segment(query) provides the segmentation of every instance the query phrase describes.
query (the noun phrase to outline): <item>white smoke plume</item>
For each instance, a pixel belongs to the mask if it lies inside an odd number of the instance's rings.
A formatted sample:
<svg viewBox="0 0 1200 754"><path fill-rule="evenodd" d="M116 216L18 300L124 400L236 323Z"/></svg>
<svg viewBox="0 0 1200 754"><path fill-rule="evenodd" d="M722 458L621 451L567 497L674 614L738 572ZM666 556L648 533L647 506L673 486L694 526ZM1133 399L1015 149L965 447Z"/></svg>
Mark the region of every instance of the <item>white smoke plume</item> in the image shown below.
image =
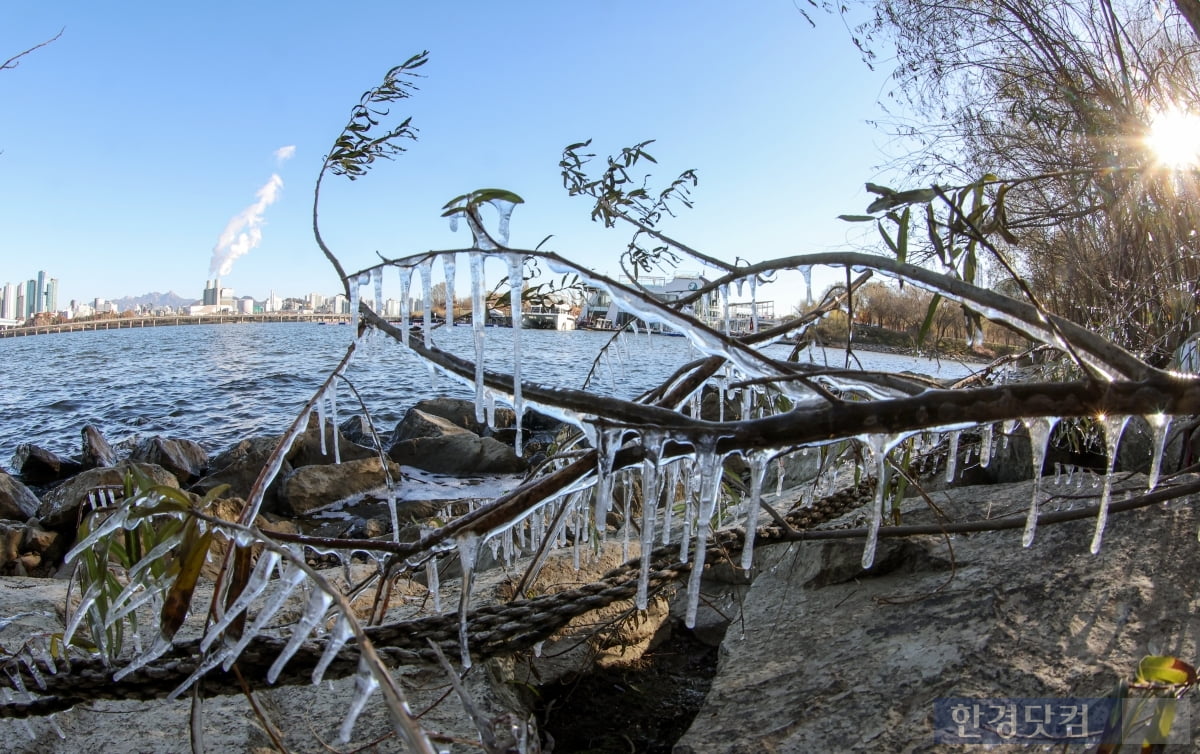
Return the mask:
<svg viewBox="0 0 1200 754"><path fill-rule="evenodd" d="M266 208L275 202L283 185L282 177L273 173L268 182L256 192L256 201L232 218L226 226L213 249L213 255L209 273L224 277L231 272L233 262L260 244L262 237L262 228ZM285 146L273 153L278 163L282 163L294 155L295 146Z"/></svg>

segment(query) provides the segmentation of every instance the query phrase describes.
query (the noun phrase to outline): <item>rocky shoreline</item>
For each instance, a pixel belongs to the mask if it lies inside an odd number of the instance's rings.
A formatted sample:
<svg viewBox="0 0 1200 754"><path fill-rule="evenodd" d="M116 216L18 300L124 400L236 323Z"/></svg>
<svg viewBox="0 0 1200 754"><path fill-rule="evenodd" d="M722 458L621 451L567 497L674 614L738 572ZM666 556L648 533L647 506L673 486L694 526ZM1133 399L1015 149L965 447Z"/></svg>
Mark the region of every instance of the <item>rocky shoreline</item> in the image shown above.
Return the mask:
<svg viewBox="0 0 1200 754"><path fill-rule="evenodd" d="M1110 522L1101 553L1088 553L1092 519L1041 528L1033 548L1021 548L1019 530L883 539L872 569L861 569L861 540L832 540L759 547L749 573L717 556L705 569L696 628L684 629L682 592L665 589L640 613L629 598L577 617L536 648L478 662L463 680L472 702L491 720L528 720L540 730L541 751L643 751L682 754L773 751L969 751L934 738L933 711L938 698L1060 698L1105 696L1117 680L1131 678L1141 656L1159 650L1194 663L1200 653L1200 598L1183 588L1200 566L1196 508L1186 499L1121 515ZM25 445L13 462L15 475L0 473L0 528L6 537L0 592L0 645L12 656L31 638L62 631L71 597L61 557L72 544L81 510L119 500L128 468L196 496L228 483L217 515L236 516L276 438L249 438L212 457L188 440L152 438L115 450L91 427L83 429L80 455L65 459ZM386 474L407 478L422 463L428 473L518 478L557 441L558 423L536 415L526 421L524 454L515 454L513 414L498 411L490 427L476 422L470 402L436 399L415 405L394 430L378 440L358 416L323 430L314 421L294 445L256 523L264 530L352 538L391 537L391 519L377 491ZM255 692L275 729L273 739L244 697L220 696L205 702L206 737L211 750L254 751L327 752L352 691L352 677L313 686L280 686ZM88 701L59 716L29 721L30 738L7 721L6 744L13 752L187 752L189 703L157 701ZM481 558L470 603L480 607L595 582L637 552L636 538L624 554L618 526L603 545L552 552L524 595L513 595L514 584L531 559ZM989 515L1021 515L1032 494L1032 481L1001 484L929 491L937 512L919 498L903 503L905 524L976 520ZM395 670L424 724L454 751L478 751L476 723L455 700L441 671L417 664ZM383 606L385 623L437 612L427 578L398 580ZM376 701L355 728L355 751L391 751L390 726ZM407 499L400 495L401 540L414 538L452 499ZM1069 510L1088 492L1045 479L1046 510ZM460 570L447 554L437 588L444 610L457 603ZM346 590L374 566L347 561L322 573ZM863 499L851 496L844 515L821 524L825 529L861 525ZM803 481L814 459L799 452L785 461L789 480ZM1118 483L1116 496L1144 491L1146 478L1135 474ZM799 504L796 487L770 499L781 512ZM192 615L180 636L197 636L205 616ZM1028 450L1011 441L1012 465L1028 464ZM1200 715L1186 721L1193 740L1200 735ZM1007 743L991 750L1026 751L1024 743ZM364 598L364 615L378 610ZM337 518L320 514L341 505Z"/></svg>

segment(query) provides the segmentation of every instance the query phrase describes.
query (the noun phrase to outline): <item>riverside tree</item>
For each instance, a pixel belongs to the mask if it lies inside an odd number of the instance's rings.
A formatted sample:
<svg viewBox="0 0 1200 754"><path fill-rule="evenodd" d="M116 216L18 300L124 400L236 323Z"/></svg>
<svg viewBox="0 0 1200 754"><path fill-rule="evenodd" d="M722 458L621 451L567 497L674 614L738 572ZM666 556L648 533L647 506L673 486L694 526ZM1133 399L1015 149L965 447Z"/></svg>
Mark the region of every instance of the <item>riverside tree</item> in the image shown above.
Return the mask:
<svg viewBox="0 0 1200 754"><path fill-rule="evenodd" d="M326 180L363 177L383 158L396 157L416 134L409 120L396 120L387 109L409 97L425 54L397 66L356 105L318 175L313 208L315 236L351 299L356 333L343 359L285 433L236 522L221 520L201 501L146 483L133 483L124 499L94 515L71 555L107 571L116 535L153 523L161 535L141 558L124 560L128 582L82 577L82 603L50 647L32 642L8 660L10 683L21 692L0 706L5 717L48 714L87 699L236 693L239 689L349 675L358 678L342 734L348 739L357 715L376 693L381 693L396 731L414 752L434 749L387 666L399 662L445 664L454 655L464 670L480 659L527 650L573 617L621 599L643 609L656 593L684 580L689 591L687 621L693 622L705 567L722 558L749 569L756 547L822 537L861 541L863 568L873 565L877 540L929 532L901 521L896 498L902 487L919 483L904 458L935 444L953 466L967 429L985 461L996 436L1023 422L1032 441L1035 475L1052 427L1063 418L1092 417L1104 433L1109 469L1128 417L1144 417L1157 446L1145 493L1114 503L1107 480L1089 507L1043 514L1038 492L1018 517L947 522L937 532L1020 528L1022 545L1036 547L1038 526L1074 518L1093 519L1092 552L1100 550L1109 515L1199 492L1195 478L1160 475L1162 450L1173 417L1200 413L1200 379L1167 371L1088 328L1051 312L1022 277L1014 274L1015 298L976 284L980 258L1016 273L1005 252L1022 243L1010 226L1011 202L1003 179L901 191L879 186L866 218L897 229L888 255L855 252L803 254L758 262L716 260L664 232L663 224L696 180L689 172L657 192L629 176L650 159L646 142L599 161L584 141L565 148L561 164L567 190L589 200L592 219L635 230L624 261L631 272L690 257L719 263L720 277L668 306L639 287L596 274L556 252L508 246L508 225L521 198L499 188L470 191L448 202L445 213L468 231L463 248L390 255L367 269L347 271L321 237L318 208ZM530 406L575 426L579 438L512 491L424 532L417 541L399 541L394 484L386 492L394 514L391 540L335 540L263 533L252 526L268 486L312 416L332 422L346 365L367 337L388 338L446 376L474 387L481 421L495 399L508 401L519 416ZM770 356L760 345L804 330L830 312L853 308L853 295L872 274L898 278L964 308L977 324L987 319L1037 342L1074 368L1058 381L1000 382L989 368L954 386L912 376L834 369ZM522 374L519 327L508 374L485 370L486 267L502 269L514 312L529 292L534 268L596 286L638 318L683 332L699 355L657 388L632 401L600 397L582 390L527 381ZM477 554L490 543L533 573L556 545L586 546L599 538L628 536L637 555L598 582L551 595L529 598L518 583L514 602L471 610L469 598ZM377 625L351 608L349 597L306 563L306 548L347 558L365 555L378 566L370 582L383 592L391 582L421 569L434 576L452 553L462 562L462 596L458 610ZM815 448L852 476L869 477L865 527L814 532L808 528L834 512L823 500L788 512L765 506L761 494L768 463L780 455ZM696 308L702 297L715 294L727 304L732 286L755 288L781 270L809 271L816 264L845 270L846 282L797 320L737 338ZM429 320L419 336L376 315L387 290L406 301L415 285L428 319L434 281L440 277L450 301L459 264L469 267L473 359L444 351ZM135 650L86 653L72 639L86 631L94 640L127 619L138 605L158 605L160 618ZM213 545L226 542L212 602L192 605L201 565ZM263 629L301 584L309 588L301 618L281 635ZM925 220L928 266L914 265L905 234L913 217ZM210 615L200 640L175 639L189 609ZM479 734L485 750L501 752L500 732L482 719ZM730 478L725 466L739 458L746 477ZM717 396L715 413L703 408L704 393ZM1098 181L1112 171L1097 165Z"/></svg>

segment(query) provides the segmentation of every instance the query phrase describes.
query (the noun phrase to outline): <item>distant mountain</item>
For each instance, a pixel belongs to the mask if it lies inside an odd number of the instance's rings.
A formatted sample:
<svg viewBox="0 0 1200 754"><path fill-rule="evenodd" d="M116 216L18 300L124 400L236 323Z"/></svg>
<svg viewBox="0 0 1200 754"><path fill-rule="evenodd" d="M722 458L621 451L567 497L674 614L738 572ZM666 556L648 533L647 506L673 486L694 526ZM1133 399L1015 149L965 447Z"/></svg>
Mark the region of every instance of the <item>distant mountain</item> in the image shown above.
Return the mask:
<svg viewBox="0 0 1200 754"><path fill-rule="evenodd" d="M175 308L200 303L200 300L181 296L172 291L165 293L153 292L137 296L128 296L113 300L114 304L122 311L141 306L148 306L153 308L162 307L170 307Z"/></svg>

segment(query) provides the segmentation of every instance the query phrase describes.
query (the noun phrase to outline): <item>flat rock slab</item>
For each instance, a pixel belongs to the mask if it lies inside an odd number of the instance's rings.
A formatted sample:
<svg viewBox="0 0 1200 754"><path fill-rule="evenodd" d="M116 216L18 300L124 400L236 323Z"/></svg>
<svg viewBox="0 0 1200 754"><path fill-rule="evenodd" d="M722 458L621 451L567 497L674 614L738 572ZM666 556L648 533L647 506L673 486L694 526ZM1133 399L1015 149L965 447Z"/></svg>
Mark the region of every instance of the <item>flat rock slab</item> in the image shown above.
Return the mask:
<svg viewBox="0 0 1200 754"><path fill-rule="evenodd" d="M1195 586L1200 564L1196 511L1190 500L1112 516L1099 555L1089 554L1095 519L1040 527L1032 548L1021 548L1021 530L953 536L950 541L936 536L881 541L873 572L861 570L862 541L808 542L759 550L755 561L761 572L745 598L741 620L734 619L723 643L719 669L705 704L675 752L877 751L904 752L980 751L979 747L935 744L932 721L934 700L943 697L1097 697L1109 695L1119 679L1132 680L1140 658L1156 650L1194 664L1199 663L1200 599ZM1031 482L941 491L932 497L953 521L1024 512L1030 503ZM1191 741L1200 742L1200 715L1193 715ZM1028 745L1001 745L988 751L1030 751ZM1043 494L1067 493L1047 479ZM905 514L906 524L930 518L923 513Z"/></svg>

